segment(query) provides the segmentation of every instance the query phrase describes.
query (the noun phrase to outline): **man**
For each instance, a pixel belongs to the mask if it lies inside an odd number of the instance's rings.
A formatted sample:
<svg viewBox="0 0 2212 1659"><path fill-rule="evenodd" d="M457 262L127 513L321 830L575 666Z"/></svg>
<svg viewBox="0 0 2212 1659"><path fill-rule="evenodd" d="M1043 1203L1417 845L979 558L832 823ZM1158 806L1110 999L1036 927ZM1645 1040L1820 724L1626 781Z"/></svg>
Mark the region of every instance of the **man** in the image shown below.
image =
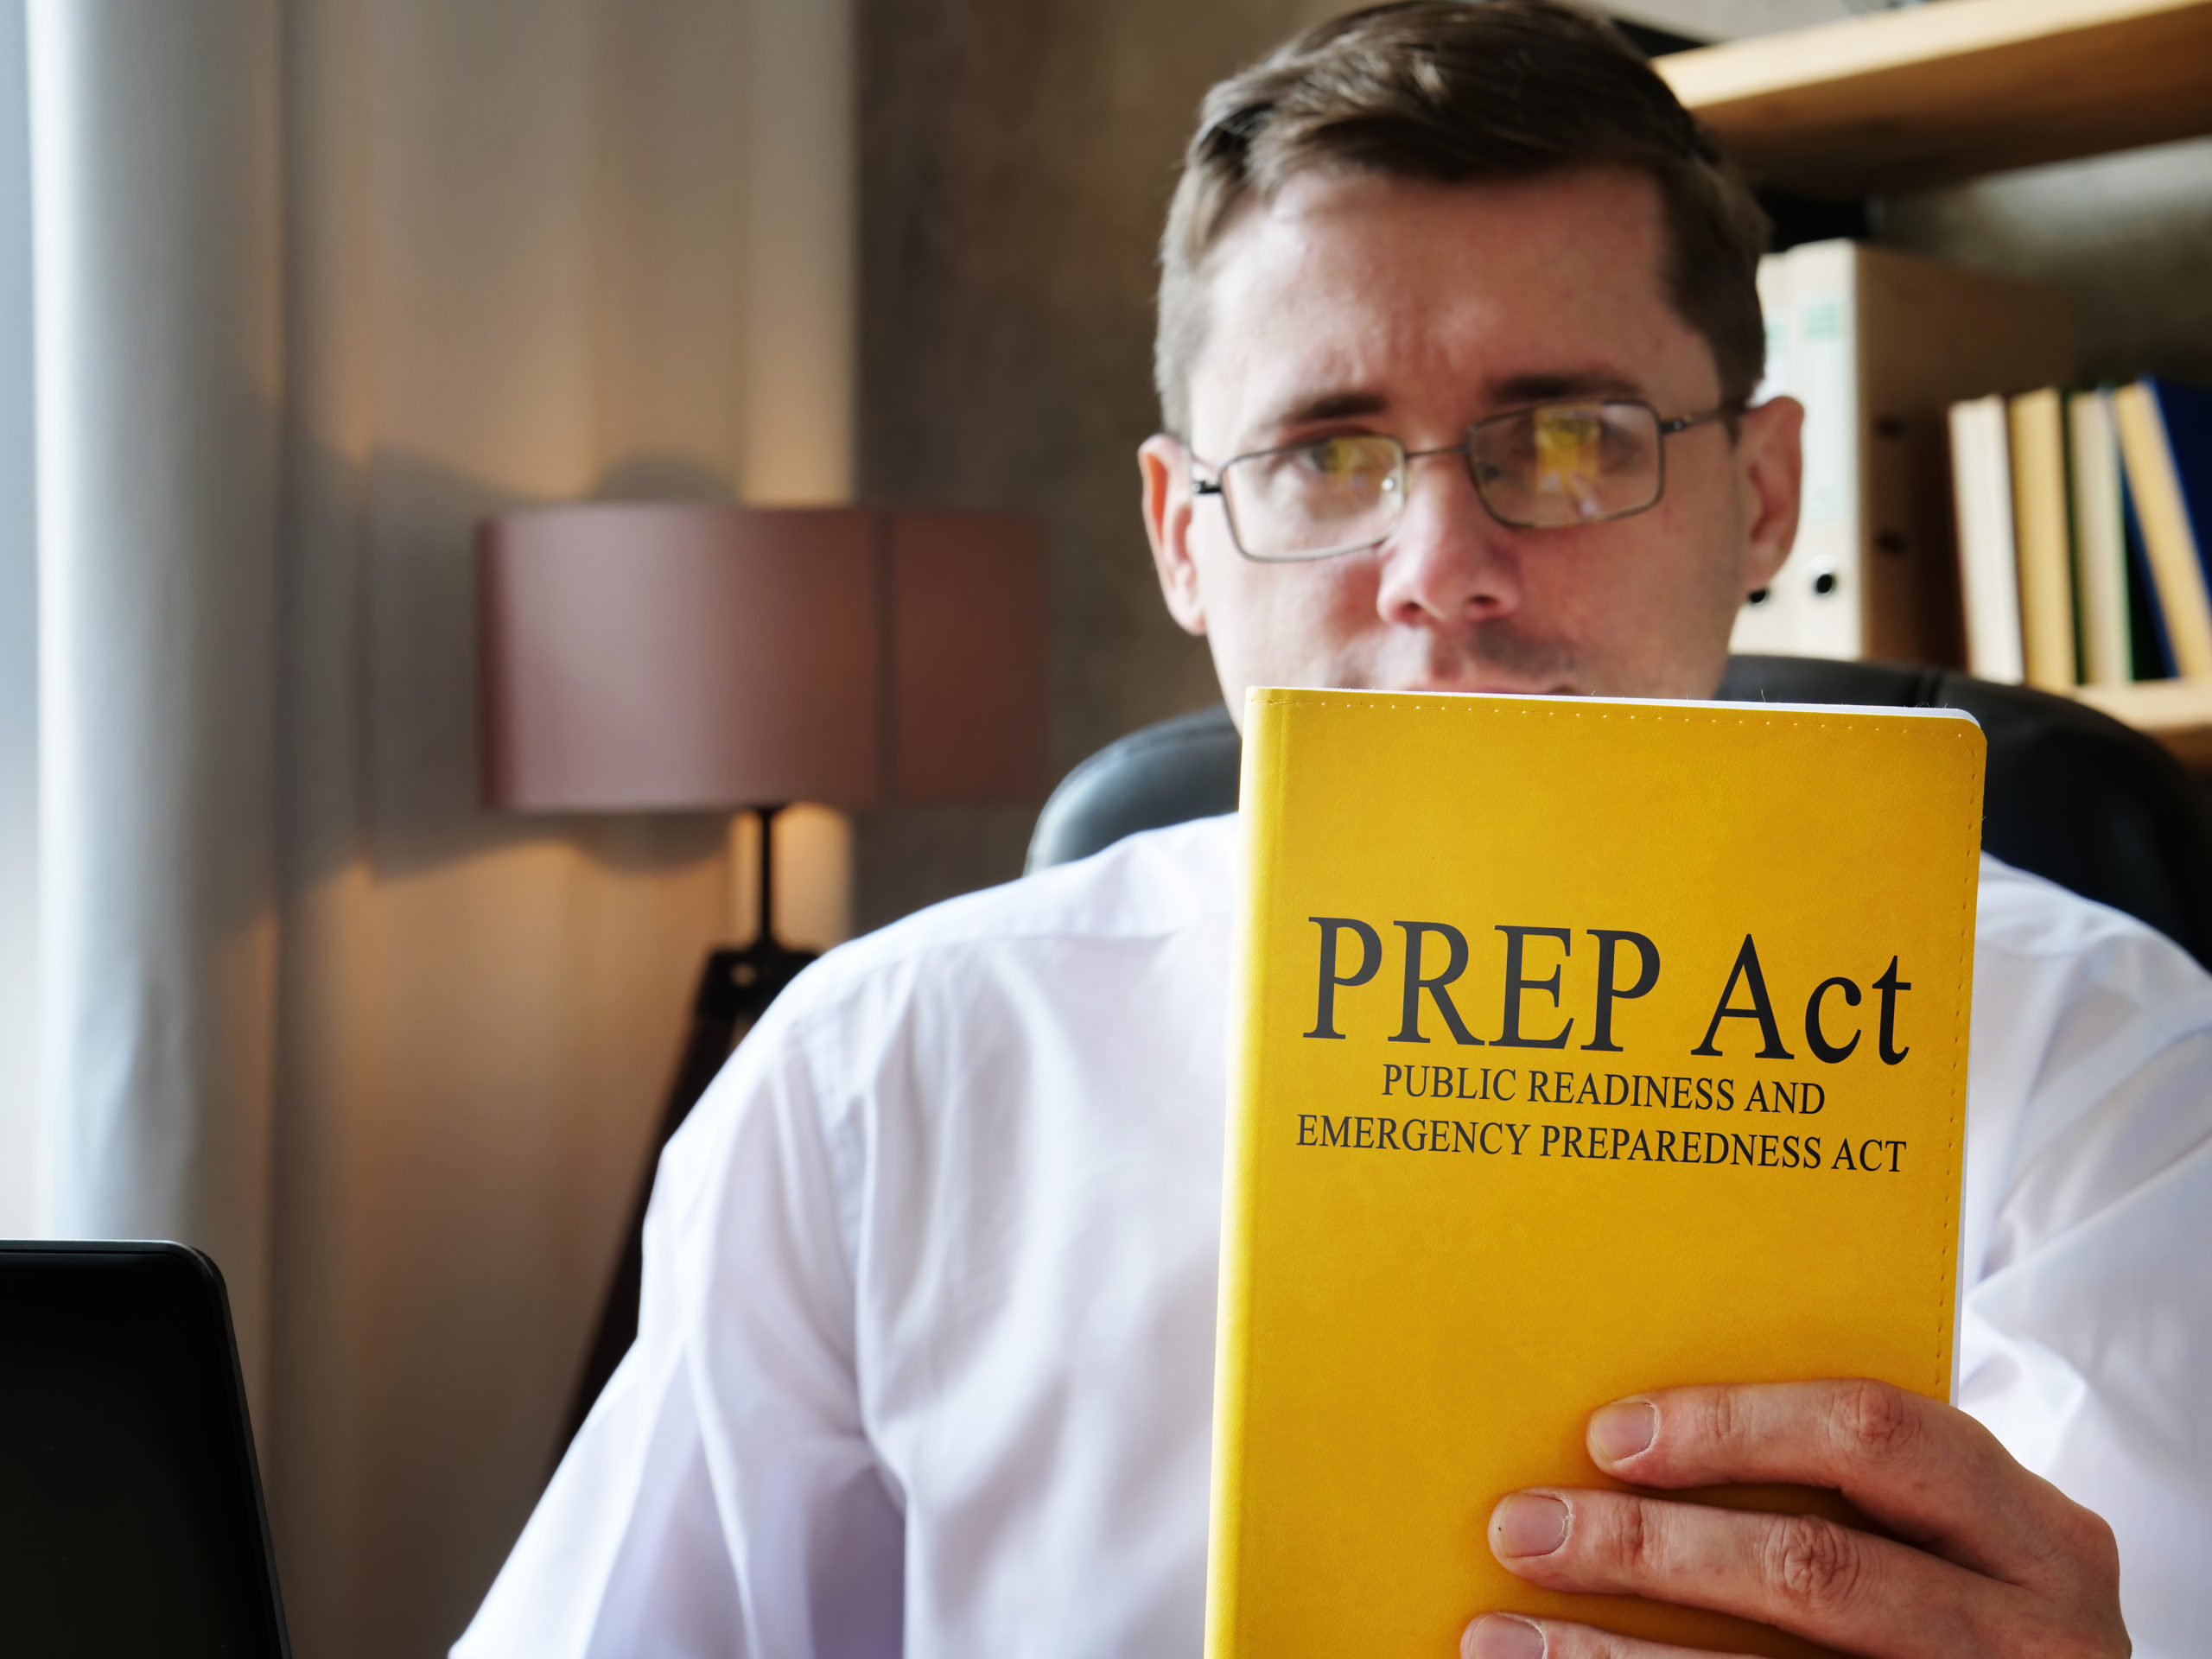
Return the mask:
<svg viewBox="0 0 2212 1659"><path fill-rule="evenodd" d="M1195 1655L1201 1626L1234 823L1218 819L1135 837L1086 862L943 906L836 952L789 991L747 1041L664 1160L650 1223L642 1332L457 1654ZM1745 407L1760 370L1757 211L1659 81L1604 27L1541 0L1469 6L1427 0L1318 29L1210 97L1164 242L1159 373L1167 431L1141 450L1145 514L1170 609L1209 641L1232 709L1249 683L1698 697L1718 684L1735 608L1786 556L1797 508L1796 406ZM2194 1231L2212 1199L2212 980L2136 923L1986 861L1978 927L1964 1246L1961 1410L1852 1382L1663 1391L1592 1408L1588 1443L1600 1465L1647 1492L1484 1493L1497 1557L1532 1582L1725 1608L1867 1655L2125 1654L2120 1593L2144 1650L2177 1653L2212 1618L2200 1575L2212 1485L2203 1406L2212 1320ZM1516 529L1485 503L1512 482L1534 407L1597 404L1664 453L1663 469L1630 444L1606 486L1639 510L1567 527ZM1887 1535L1668 1502L1664 1491L1738 1479L1840 1487ZM1662 1649L1468 1607L1465 1654L1649 1656ZM1253 493L1236 463L1258 454L1350 493L1362 527Z"/></svg>

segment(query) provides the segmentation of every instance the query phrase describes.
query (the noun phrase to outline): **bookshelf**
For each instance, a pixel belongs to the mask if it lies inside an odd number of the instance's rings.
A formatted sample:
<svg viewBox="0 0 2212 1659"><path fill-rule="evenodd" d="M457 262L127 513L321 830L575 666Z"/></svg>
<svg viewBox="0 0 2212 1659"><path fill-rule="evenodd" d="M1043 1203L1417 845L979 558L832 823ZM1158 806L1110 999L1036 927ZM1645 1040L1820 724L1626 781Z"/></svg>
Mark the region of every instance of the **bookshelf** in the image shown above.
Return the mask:
<svg viewBox="0 0 2212 1659"><path fill-rule="evenodd" d="M2170 680L2112 686L2079 688L2072 694L2081 701L2158 740L2187 766L2202 772L2212 772L2212 682Z"/></svg>
<svg viewBox="0 0 2212 1659"><path fill-rule="evenodd" d="M1654 62L1686 105L1712 126L1758 183L1818 196L1853 197L1933 188L1994 172L2212 134L2212 0L1941 0L1937 3L1671 54ZM2158 739L2189 766L2212 772L2212 683L2171 681L2078 690L2079 699Z"/></svg>
<svg viewBox="0 0 2212 1659"><path fill-rule="evenodd" d="M2212 0L1942 0L1939 3L1669 55L1655 66L1758 182L1815 194L1847 197L1929 188L1987 173L2212 133Z"/></svg>

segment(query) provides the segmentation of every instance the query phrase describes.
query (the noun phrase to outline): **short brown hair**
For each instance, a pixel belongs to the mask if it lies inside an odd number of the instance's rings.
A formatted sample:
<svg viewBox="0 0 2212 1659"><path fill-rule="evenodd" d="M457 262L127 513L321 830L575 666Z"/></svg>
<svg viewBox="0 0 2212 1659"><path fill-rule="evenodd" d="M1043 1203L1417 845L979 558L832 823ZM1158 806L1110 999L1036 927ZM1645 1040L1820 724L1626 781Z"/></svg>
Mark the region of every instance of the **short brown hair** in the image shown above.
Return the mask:
<svg viewBox="0 0 2212 1659"><path fill-rule="evenodd" d="M1660 189L1668 246L1666 280L1670 304L1711 346L1725 399L1747 400L1764 372L1764 338L1755 277L1770 226L1744 180L1637 50L1606 21L1556 0L1408 0L1353 13L1312 29L1208 92L1173 200L1161 244L1154 372L1167 430L1186 433L1189 379L1206 327L1205 260L1243 206L1270 200L1296 175L1331 168L1444 182L1522 177L1588 165L1622 164L1649 175Z"/></svg>

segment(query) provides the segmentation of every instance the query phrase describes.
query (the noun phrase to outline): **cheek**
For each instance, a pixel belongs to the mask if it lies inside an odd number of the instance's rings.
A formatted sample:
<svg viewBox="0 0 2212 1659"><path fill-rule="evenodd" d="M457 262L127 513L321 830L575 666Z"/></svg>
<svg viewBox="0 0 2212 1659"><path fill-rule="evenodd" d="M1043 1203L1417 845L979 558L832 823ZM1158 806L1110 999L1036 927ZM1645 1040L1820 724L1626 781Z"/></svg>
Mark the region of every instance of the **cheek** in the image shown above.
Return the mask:
<svg viewBox="0 0 2212 1659"><path fill-rule="evenodd" d="M1239 559L1239 569L1224 572L1226 605L1216 612L1216 631L1246 654L1279 664L1281 671L1314 672L1319 659L1376 626L1376 571L1372 559L1351 558L1302 563L1259 564Z"/></svg>
<svg viewBox="0 0 2212 1659"><path fill-rule="evenodd" d="M1717 593L1733 608L1735 534L1727 517L1726 499L1716 493L1683 492L1679 498L1671 488L1668 497L1649 512L1609 527L1623 533L1612 537L1593 537L1592 574L1585 598L1602 603L1610 596L1610 607L1628 625L1710 607Z"/></svg>
<svg viewBox="0 0 2212 1659"><path fill-rule="evenodd" d="M1275 624L1280 637L1298 639L1313 645L1326 646L1345 644L1379 624L1375 604L1378 572L1374 559L1357 556L1281 569L1284 581L1274 594Z"/></svg>

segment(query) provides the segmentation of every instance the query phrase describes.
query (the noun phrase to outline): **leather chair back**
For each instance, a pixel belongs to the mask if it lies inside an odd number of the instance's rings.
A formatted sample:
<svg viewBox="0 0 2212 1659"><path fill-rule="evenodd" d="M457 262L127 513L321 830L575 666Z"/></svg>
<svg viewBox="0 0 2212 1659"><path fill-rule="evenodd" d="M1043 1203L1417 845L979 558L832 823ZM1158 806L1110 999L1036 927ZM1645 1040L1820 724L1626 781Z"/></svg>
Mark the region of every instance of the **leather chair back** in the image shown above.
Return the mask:
<svg viewBox="0 0 2212 1659"><path fill-rule="evenodd" d="M1961 709L1980 721L1988 743L1983 846L1993 856L2142 919L2212 968L2212 808L2203 785L2152 741L2082 703L2024 688L1998 685L1938 668L1799 658L1732 657L1719 695L1722 700ZM1148 727L1100 750L1067 775L1041 812L1028 852L1030 871L1084 856L1136 831L1236 810L1242 744L1224 708L1217 707Z"/></svg>

